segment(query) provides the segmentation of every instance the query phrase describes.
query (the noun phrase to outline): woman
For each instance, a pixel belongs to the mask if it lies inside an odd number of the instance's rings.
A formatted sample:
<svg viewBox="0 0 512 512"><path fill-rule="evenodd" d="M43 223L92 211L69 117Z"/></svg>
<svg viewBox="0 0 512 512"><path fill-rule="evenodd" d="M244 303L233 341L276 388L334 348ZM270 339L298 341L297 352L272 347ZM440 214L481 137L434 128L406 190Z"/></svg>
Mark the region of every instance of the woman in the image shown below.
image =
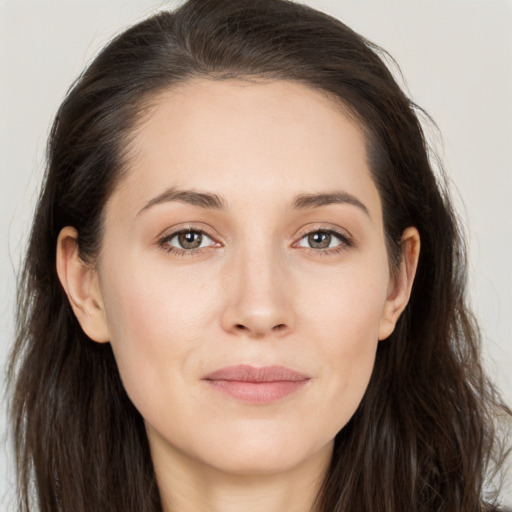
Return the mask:
<svg viewBox="0 0 512 512"><path fill-rule="evenodd" d="M12 356L11 378L16 380L13 399L21 510L117 510L130 511L247 510L328 511L478 511L494 509L484 498L484 479L491 464L499 465L500 446L492 425L495 414L510 414L480 370L477 328L464 302L464 251L450 203L433 174L415 108L399 88L371 45L338 21L307 7L280 0L192 0L173 13L163 12L129 29L108 45L75 84L59 110L50 138L48 171L35 218L20 293L17 343ZM30 503L32 485L37 493L35 506Z"/></svg>

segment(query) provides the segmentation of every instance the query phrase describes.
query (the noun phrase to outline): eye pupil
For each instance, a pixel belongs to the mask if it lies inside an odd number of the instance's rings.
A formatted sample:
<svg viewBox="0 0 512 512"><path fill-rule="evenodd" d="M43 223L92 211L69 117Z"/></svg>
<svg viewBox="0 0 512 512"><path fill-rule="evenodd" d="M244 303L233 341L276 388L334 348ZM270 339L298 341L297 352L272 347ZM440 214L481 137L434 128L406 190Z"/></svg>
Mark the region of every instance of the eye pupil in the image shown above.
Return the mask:
<svg viewBox="0 0 512 512"><path fill-rule="evenodd" d="M188 232L183 232L178 235L178 240L181 247L185 249L194 249L200 247L202 242L202 234L198 232L190 231L186 231Z"/></svg>
<svg viewBox="0 0 512 512"><path fill-rule="evenodd" d="M331 234L326 232L320 231L308 234L308 240L310 247L319 249L328 248L331 242Z"/></svg>

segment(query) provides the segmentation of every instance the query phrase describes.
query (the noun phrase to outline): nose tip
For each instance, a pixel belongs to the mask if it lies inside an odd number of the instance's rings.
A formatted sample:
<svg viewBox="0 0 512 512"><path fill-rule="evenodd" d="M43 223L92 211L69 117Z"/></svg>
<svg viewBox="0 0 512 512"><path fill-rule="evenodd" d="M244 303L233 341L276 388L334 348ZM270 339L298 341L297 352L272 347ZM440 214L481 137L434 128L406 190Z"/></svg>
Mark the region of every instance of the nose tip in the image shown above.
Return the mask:
<svg viewBox="0 0 512 512"><path fill-rule="evenodd" d="M293 305L291 299L291 284L284 269L276 268L279 266L273 259L264 266L260 258L258 265L241 265L237 268L231 268L227 301L223 311L221 321L224 329L230 333L255 338L261 338L268 335L275 336L283 336L294 329L295 317Z"/></svg>

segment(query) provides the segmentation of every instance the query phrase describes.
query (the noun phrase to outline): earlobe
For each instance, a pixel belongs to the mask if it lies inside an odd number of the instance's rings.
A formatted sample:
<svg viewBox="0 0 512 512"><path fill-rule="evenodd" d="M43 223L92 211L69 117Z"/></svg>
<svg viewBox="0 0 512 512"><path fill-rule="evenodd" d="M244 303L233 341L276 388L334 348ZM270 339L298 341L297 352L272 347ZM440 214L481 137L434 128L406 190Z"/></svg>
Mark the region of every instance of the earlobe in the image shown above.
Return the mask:
<svg viewBox="0 0 512 512"><path fill-rule="evenodd" d="M92 340L102 343L110 341L102 297L96 270L81 259L79 253L77 240L78 236L76 229L70 226L61 229L57 242L56 261L57 273L73 310L83 330Z"/></svg>
<svg viewBox="0 0 512 512"><path fill-rule="evenodd" d="M385 305L379 328L379 340L383 340L390 336L394 329L398 319L408 303L416 273L419 258L420 248L420 239L418 231L415 227L409 227L403 232L402 239L402 255L399 269L390 289Z"/></svg>

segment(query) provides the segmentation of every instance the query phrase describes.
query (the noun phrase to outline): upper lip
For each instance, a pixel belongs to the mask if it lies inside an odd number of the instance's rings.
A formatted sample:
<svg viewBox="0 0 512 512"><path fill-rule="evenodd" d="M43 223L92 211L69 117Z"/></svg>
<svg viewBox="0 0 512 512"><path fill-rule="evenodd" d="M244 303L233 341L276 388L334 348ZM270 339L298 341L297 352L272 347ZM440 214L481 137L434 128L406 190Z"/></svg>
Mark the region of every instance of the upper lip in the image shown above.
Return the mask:
<svg viewBox="0 0 512 512"><path fill-rule="evenodd" d="M245 365L240 365L225 367L214 371L204 376L202 380L219 380L258 383L288 381L298 381L309 380L308 376L285 367L281 366L273 366L257 367L250 365Z"/></svg>

